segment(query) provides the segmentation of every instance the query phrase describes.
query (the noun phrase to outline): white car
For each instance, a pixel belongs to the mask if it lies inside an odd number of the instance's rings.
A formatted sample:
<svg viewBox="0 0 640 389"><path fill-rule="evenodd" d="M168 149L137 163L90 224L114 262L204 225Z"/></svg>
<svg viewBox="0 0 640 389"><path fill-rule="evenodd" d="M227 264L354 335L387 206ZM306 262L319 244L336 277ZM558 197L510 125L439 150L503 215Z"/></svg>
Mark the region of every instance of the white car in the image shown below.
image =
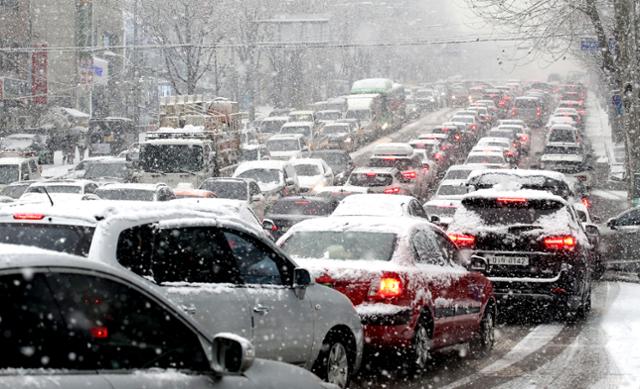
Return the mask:
<svg viewBox="0 0 640 389"><path fill-rule="evenodd" d="M232 212L198 212L189 207L168 203L161 205L129 204L96 201L58 207L26 206L8 211L0 208L0 243L10 241L84 256L90 260L126 268L145 278L202 325L209 337L223 331L249 338L255 346L256 356L301 365L308 369L319 367L320 374L344 386L359 367L362 356L363 338L360 320L349 300L339 292L312 282L308 271L303 269L255 231L256 227L245 223Z"/></svg>
<svg viewBox="0 0 640 389"><path fill-rule="evenodd" d="M234 388L327 388L316 376L297 367L278 362L256 359L253 345L245 338L227 333L210 334L147 281L130 272L95 261L36 248L0 245L0 290L4 298L0 306L2 336L0 340L3 356L0 363L2 388L156 388L160 389L181 388L219 389ZM223 319L227 312L218 310L211 313Z"/></svg>
<svg viewBox="0 0 640 389"><path fill-rule="evenodd" d="M436 199L443 200L441 199L450 200L458 200L468 193L468 189L466 185L467 180L443 180L440 184L432 200Z"/></svg>
<svg viewBox="0 0 640 389"><path fill-rule="evenodd" d="M256 181L262 193L268 198L282 195L297 194L299 191L299 181L295 169L291 163L286 161L248 161L240 164L233 173L233 177L252 179Z"/></svg>
<svg viewBox="0 0 640 389"><path fill-rule="evenodd" d="M204 181L200 188L215 193L218 199L225 199L242 201L253 210L261 222L263 220L266 207L266 198L262 192L258 184L255 180L248 178L214 177Z"/></svg>
<svg viewBox="0 0 640 389"><path fill-rule="evenodd" d="M266 143L266 147L272 160L281 160L286 161L301 157L303 152L309 150L304 136L299 134L278 134L269 138Z"/></svg>
<svg viewBox="0 0 640 389"><path fill-rule="evenodd" d="M417 199L411 196L400 195L392 196L381 194L353 194L343 199L336 208L331 216L376 216L395 217L410 216L423 218L427 218L425 211Z"/></svg>
<svg viewBox="0 0 640 389"><path fill-rule="evenodd" d="M503 152L470 152L465 162L466 165L484 165L491 168L510 168L511 164L507 160Z"/></svg>
<svg viewBox="0 0 640 389"><path fill-rule="evenodd" d="M36 180L40 178L40 170L35 158L28 158L9 157L5 158L0 158L0 188L12 183L32 180Z"/></svg>
<svg viewBox="0 0 640 389"><path fill-rule="evenodd" d="M332 186L334 182L334 175L331 168L328 165L323 159L315 158L305 158L291 161L297 175L301 192L305 192L314 191L316 188L326 186Z"/></svg>
<svg viewBox="0 0 640 389"><path fill-rule="evenodd" d="M467 179L472 172L476 170L483 170L487 168L484 166L480 166L458 165L452 165L446 172L442 180L463 180Z"/></svg>
<svg viewBox="0 0 640 389"><path fill-rule="evenodd" d="M433 199L422 205L429 218L432 223L436 224L446 230L446 227L450 224L457 209L461 205L461 200L449 199Z"/></svg>
<svg viewBox="0 0 640 389"><path fill-rule="evenodd" d="M44 202L42 203L58 202L79 201L87 198L91 198L96 192L99 186L97 183L89 180L58 180L56 181L46 181L34 183L27 188L25 192L18 200L18 202Z"/></svg>

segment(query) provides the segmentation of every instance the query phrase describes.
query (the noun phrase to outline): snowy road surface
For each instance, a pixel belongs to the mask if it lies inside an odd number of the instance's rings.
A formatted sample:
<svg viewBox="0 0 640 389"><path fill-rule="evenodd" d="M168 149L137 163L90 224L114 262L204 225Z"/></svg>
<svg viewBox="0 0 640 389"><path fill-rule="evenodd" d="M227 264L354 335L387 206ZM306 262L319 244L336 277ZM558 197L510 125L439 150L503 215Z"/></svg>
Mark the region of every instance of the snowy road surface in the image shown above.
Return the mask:
<svg viewBox="0 0 640 389"><path fill-rule="evenodd" d="M640 331L640 306L637 302L640 291L640 285L635 283L605 281L596 284L593 293L593 309L586 321L570 324L539 317L526 318L523 324L501 324L496 346L489 358L477 360L464 356L464 350L456 350L435 355L432 362L431 371L419 378L390 375L384 378L375 375L377 367L372 368L373 372L364 372L357 384L358 388L378 388L382 387L415 389L422 388L494 388L509 389L532 388L638 388L640 384Z"/></svg>

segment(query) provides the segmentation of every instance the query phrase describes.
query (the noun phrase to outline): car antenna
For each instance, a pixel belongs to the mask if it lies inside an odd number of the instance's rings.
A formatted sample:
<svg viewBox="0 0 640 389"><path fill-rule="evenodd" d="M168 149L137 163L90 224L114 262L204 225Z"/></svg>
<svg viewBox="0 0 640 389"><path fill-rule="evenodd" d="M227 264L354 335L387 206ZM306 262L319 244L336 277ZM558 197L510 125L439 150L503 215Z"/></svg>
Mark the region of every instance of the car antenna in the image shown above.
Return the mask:
<svg viewBox="0 0 640 389"><path fill-rule="evenodd" d="M41 186L40 188L46 195L50 202L51 206L54 206L54 203L48 191L45 186Z"/></svg>

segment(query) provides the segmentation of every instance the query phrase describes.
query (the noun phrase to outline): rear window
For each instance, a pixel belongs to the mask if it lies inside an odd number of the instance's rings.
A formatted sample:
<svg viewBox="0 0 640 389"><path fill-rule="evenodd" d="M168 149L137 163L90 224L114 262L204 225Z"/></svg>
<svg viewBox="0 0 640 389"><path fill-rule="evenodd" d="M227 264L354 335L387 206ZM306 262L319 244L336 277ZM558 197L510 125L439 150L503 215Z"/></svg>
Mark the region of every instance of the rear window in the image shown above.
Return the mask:
<svg viewBox="0 0 640 389"><path fill-rule="evenodd" d="M64 185L48 185L44 186L32 186L27 189L26 193L45 193L41 188L45 188L48 193L53 194L53 193L60 194L80 194L82 191L82 187L78 186Z"/></svg>
<svg viewBox="0 0 640 389"><path fill-rule="evenodd" d="M506 225L523 224L527 225L536 224L544 217L549 217L566 209L562 203L556 201L550 200L506 201L502 202L494 198L473 198L469 199L465 199L461 202L465 210L471 212L481 219L483 225Z"/></svg>
<svg viewBox="0 0 640 389"><path fill-rule="evenodd" d="M303 231L294 234L282 244L283 250L293 257L322 259L345 260L367 260L390 261L395 248L396 235L392 233L372 232L312 231Z"/></svg>
<svg viewBox="0 0 640 389"><path fill-rule="evenodd" d="M442 185L438 190L437 195L442 196L459 195L466 194L468 191L466 186L464 185Z"/></svg>
<svg viewBox="0 0 640 389"><path fill-rule="evenodd" d="M94 231L94 227L72 226L68 225L13 223L0 223L0 243L37 247L43 249L80 256L86 256L88 255Z"/></svg>
<svg viewBox="0 0 640 389"><path fill-rule="evenodd" d="M293 166L298 176L317 176L322 175L322 173L319 166L315 164L301 164Z"/></svg>
<svg viewBox="0 0 640 389"><path fill-rule="evenodd" d="M504 158L500 156L496 155L472 155L467 158L465 163L468 164L504 164L505 162Z"/></svg>
<svg viewBox="0 0 640 389"><path fill-rule="evenodd" d="M394 167L400 170L405 170L410 169L415 167L412 159L407 158L386 157L382 158L371 158L369 161L368 166L373 167L379 168L390 167Z"/></svg>
<svg viewBox="0 0 640 389"><path fill-rule="evenodd" d="M270 210L270 214L287 215L314 216L327 216L331 214L337 205L335 202L318 201L314 201L303 199L298 199L294 200L290 199L284 199L276 202Z"/></svg>
<svg viewBox="0 0 640 389"><path fill-rule="evenodd" d="M355 173L350 176L349 180L349 184L354 186L373 187L390 186L393 182L393 177L391 174L379 173Z"/></svg>
<svg viewBox="0 0 640 389"><path fill-rule="evenodd" d="M572 143L575 142L575 132L572 130L555 129L551 133L549 137L549 142L568 142Z"/></svg>
<svg viewBox="0 0 640 389"><path fill-rule="evenodd" d="M249 186L243 182L219 181L205 181L202 185L200 189L208 190L216 194L218 198L230 199L239 200L246 200L248 197L247 191Z"/></svg>
<svg viewBox="0 0 640 389"><path fill-rule="evenodd" d="M538 107L540 103L536 100L516 100L515 105L517 108L528 109L534 109Z"/></svg>
<svg viewBox="0 0 640 389"><path fill-rule="evenodd" d="M543 154L558 154L573 155L577 155L581 154L581 149L578 147L572 146L574 147L556 146L545 146Z"/></svg>
<svg viewBox="0 0 640 389"><path fill-rule="evenodd" d="M452 179L467 179L470 174L471 174L472 170L451 170L446 173L444 180Z"/></svg>
<svg viewBox="0 0 640 389"><path fill-rule="evenodd" d="M426 205L428 206L424 206L425 210L426 213L431 216L436 215L434 216L447 217L451 217L455 214L457 207L449 206L440 206Z"/></svg>

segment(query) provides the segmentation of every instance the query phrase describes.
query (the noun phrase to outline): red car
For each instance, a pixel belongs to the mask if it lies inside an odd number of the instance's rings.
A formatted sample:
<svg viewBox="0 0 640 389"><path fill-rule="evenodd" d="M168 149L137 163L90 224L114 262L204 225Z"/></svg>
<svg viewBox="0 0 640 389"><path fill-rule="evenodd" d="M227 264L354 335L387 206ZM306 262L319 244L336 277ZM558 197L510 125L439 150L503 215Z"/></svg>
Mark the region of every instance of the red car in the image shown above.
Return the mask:
<svg viewBox="0 0 640 389"><path fill-rule="evenodd" d="M301 265L310 270L318 283L327 285L345 294L351 300L360 316L363 324L365 347L379 351L384 355L404 355L409 369L418 370L424 368L431 351L469 341L472 353L483 355L492 349L494 341L494 322L496 315L496 303L491 282L480 273L467 271L460 263L458 249L442 230L419 218L407 217L390 218L361 216L355 217L335 217L300 222L278 241L278 245Z"/></svg>

